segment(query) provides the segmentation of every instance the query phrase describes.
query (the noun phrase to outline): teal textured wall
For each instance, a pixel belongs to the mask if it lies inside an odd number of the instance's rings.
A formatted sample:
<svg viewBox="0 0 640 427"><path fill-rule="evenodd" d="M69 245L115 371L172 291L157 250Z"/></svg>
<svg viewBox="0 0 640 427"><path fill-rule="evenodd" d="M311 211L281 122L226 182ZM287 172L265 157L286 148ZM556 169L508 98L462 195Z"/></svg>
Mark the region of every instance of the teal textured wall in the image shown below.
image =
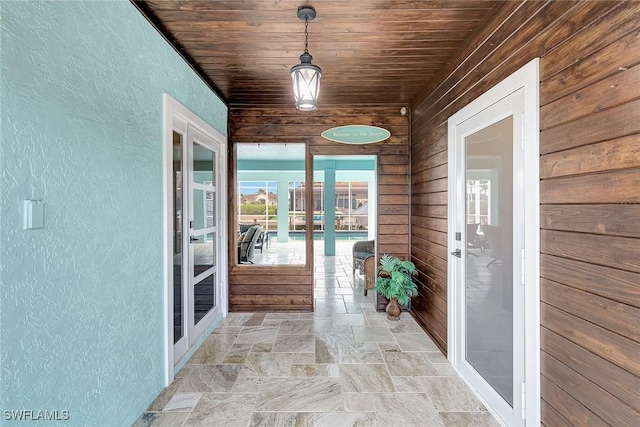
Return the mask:
<svg viewBox="0 0 640 427"><path fill-rule="evenodd" d="M44 2L0 1L1 54L0 239L0 349L1 355L0 410L69 410L70 420L60 425L131 425L163 386L164 361L162 181L162 93L167 92L222 133L226 135L227 109L128 1ZM36 230L22 230L23 199L40 199L45 201L45 228Z"/></svg>

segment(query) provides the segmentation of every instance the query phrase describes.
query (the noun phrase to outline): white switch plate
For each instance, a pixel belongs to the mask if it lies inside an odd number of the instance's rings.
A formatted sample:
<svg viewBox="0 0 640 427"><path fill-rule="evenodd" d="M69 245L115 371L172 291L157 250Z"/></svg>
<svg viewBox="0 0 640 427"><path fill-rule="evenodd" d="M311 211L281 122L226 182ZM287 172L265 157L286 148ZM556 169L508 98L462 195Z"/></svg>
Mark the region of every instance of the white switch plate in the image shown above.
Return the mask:
<svg viewBox="0 0 640 427"><path fill-rule="evenodd" d="M44 227L44 201L40 200L24 200L24 229L38 229Z"/></svg>

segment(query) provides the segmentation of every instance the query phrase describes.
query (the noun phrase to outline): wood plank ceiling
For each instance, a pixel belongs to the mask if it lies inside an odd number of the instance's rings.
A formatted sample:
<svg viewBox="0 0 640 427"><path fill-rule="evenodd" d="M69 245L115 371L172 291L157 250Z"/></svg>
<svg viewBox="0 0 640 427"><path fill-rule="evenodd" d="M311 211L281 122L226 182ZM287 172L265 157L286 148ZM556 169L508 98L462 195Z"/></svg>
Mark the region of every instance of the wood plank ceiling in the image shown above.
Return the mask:
<svg viewBox="0 0 640 427"><path fill-rule="evenodd" d="M321 67L323 72L319 102L320 106L341 105L407 104L450 59L490 14L497 1L473 0L368 0L356 1L334 0L311 1L299 0L148 0L133 2L216 90L230 106L254 106L293 105L293 97L289 69L298 63L304 48L304 23L297 18L298 6L309 5L316 9L317 18L309 24L309 51L313 56L313 63Z"/></svg>

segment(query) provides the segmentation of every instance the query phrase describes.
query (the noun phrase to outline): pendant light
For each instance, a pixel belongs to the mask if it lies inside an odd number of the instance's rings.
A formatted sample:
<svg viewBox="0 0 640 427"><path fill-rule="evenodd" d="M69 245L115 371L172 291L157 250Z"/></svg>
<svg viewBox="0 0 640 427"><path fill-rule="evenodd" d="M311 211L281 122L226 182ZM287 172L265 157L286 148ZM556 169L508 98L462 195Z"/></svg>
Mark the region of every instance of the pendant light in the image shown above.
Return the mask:
<svg viewBox="0 0 640 427"><path fill-rule="evenodd" d="M303 6L298 9L297 15L299 19L305 21L305 46L303 54L300 57L300 64L296 65L291 68L291 72L296 108L303 111L310 111L316 109L322 71L320 67L311 63L312 59L312 55L308 52L308 22L316 18L316 11L311 6Z"/></svg>

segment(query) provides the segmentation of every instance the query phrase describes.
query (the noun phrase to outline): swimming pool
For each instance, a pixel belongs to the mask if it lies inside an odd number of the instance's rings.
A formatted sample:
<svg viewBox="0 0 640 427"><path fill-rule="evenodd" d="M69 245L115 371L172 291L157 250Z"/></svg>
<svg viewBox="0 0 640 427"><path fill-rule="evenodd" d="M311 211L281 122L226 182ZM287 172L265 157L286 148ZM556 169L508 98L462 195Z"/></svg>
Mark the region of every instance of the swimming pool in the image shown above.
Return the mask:
<svg viewBox="0 0 640 427"><path fill-rule="evenodd" d="M336 240L339 241L351 240L355 241L360 240L368 240L368 231L336 231ZM289 231L289 236L290 240L304 240L306 233L298 231ZM314 231L314 240L324 240L324 231ZM272 237L277 234L274 232L269 232Z"/></svg>

